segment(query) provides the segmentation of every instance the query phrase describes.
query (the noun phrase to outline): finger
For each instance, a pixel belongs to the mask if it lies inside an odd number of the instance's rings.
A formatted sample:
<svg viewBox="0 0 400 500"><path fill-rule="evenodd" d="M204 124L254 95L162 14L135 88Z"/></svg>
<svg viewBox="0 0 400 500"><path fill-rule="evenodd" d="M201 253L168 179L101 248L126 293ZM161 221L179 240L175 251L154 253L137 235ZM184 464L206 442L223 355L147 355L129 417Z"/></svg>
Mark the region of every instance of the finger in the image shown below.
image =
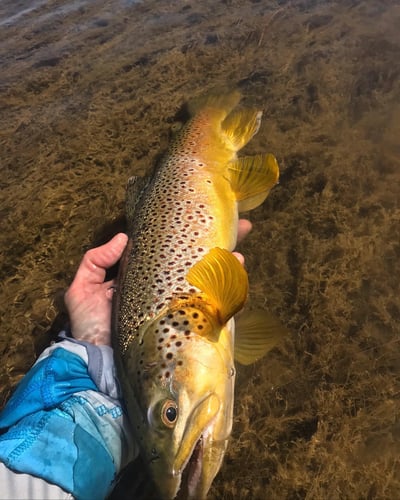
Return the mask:
<svg viewBox="0 0 400 500"><path fill-rule="evenodd" d="M114 287L110 287L106 289L106 296L111 302L113 299L113 297L116 290Z"/></svg>
<svg viewBox="0 0 400 500"><path fill-rule="evenodd" d="M115 264L121 257L124 249L125 249L128 239L127 235L124 233L118 233L107 243L101 246L92 249L88 252L91 252L90 256L91 262L95 265L104 269L107 269Z"/></svg>
<svg viewBox="0 0 400 500"><path fill-rule="evenodd" d="M119 233L107 243L98 247L91 249L85 253L77 272L73 284L75 285L91 283L99 284L104 282L105 270L115 264L120 258L126 245L128 238L126 234L122 233Z"/></svg>
<svg viewBox="0 0 400 500"><path fill-rule="evenodd" d="M237 252L233 252L233 255L238 259L240 263L244 266L244 261L245 263L244 257L241 253Z"/></svg>
<svg viewBox="0 0 400 500"><path fill-rule="evenodd" d="M238 239L239 243L241 241L248 235L252 228L252 225L250 221L246 219L239 219L238 226Z"/></svg>
<svg viewBox="0 0 400 500"><path fill-rule="evenodd" d="M111 281L104 282L103 287L104 285L106 297L110 300L114 299L113 298L113 296L117 289L116 280L109 280Z"/></svg>

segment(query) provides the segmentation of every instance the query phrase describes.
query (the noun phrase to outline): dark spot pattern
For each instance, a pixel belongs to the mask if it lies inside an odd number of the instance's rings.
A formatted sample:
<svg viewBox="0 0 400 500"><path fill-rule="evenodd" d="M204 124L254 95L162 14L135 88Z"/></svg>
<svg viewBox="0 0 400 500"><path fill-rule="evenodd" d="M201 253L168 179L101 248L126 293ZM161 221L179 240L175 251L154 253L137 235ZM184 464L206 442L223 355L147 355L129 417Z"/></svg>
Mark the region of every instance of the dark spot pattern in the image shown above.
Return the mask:
<svg viewBox="0 0 400 500"><path fill-rule="evenodd" d="M193 298L188 294L181 294L182 306L167 311L165 315L158 318L151 325L143 337L144 341L141 349L137 351L139 363L136 373L136 383L138 387L146 383L147 379L155 378L166 383L173 378L174 370L184 365L183 349L197 336L212 329L212 322L206 310L198 309L192 304ZM199 295L194 297L195 303L202 303L203 298ZM137 348L141 341L136 344Z"/></svg>
<svg viewBox="0 0 400 500"><path fill-rule="evenodd" d="M133 244L126 258L126 271L120 285L120 299L118 325L120 350L124 353L128 345L137 338L141 328L149 324L157 317L162 316L164 310L168 315L168 309L176 296L181 296L183 292L196 293L198 290L190 286L185 277L187 271L209 251L204 242L214 225L214 218L212 202L214 192L211 179L205 172L207 165L202 156L201 140L204 124L200 121L192 121L182 132L179 139L174 143L152 179L140 196L133 196L137 191L136 183L129 184L127 195L127 215L134 214L134 221L128 220L128 232ZM185 309L183 323L176 313L173 324L170 317L163 317L164 323L158 322L157 329L151 329L157 338L161 333L165 336L174 330L188 330L189 318ZM198 176L203 172L200 191ZM155 339L154 346L160 345L160 339ZM202 328L195 327L194 331L198 332Z"/></svg>

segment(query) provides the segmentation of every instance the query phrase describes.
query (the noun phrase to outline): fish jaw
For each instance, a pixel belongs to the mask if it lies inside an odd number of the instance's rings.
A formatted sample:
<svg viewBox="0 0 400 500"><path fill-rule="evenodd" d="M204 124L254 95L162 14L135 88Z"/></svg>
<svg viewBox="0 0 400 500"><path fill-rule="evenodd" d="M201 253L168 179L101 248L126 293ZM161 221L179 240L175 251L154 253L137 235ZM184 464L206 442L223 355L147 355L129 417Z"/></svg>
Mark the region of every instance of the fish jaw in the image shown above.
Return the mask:
<svg viewBox="0 0 400 500"><path fill-rule="evenodd" d="M183 343L170 361L167 356L172 347L167 348L167 352L157 349L151 350L150 345L158 325L160 320L147 331L139 350L133 347L127 351L119 368L128 411L136 440L140 447L141 453L161 499L168 500L178 497L196 499L205 498L209 488L220 467L232 428L233 398L235 372L233 367L232 350L233 320L221 329L218 342L212 342L195 334L180 336L181 332L169 330L177 345ZM175 424L169 428L161 423L160 416L166 401L173 402L178 410L178 417ZM140 377L137 371L137 366L143 366ZM134 361L139 358L143 364Z"/></svg>
<svg viewBox="0 0 400 500"><path fill-rule="evenodd" d="M206 429L197 442L183 470L180 474L180 486L178 498L187 499L205 499L212 483L220 468L227 448L229 435L224 439L216 441L212 436L212 429Z"/></svg>
<svg viewBox="0 0 400 500"><path fill-rule="evenodd" d="M230 397L234 390L234 374L226 374L225 389L219 383L216 391L209 394L195 407L188 418L185 417L185 407L190 406L190 400L195 397L185 391L177 398L182 416L181 420L171 434L164 439L148 430L143 441L151 445L151 450L147 445L143 455L148 457L154 456L148 460L149 471L161 499L170 500L177 498L198 500L206 498L209 489L221 466L226 449L232 426L233 398ZM221 393L224 389L226 396Z"/></svg>
<svg viewBox="0 0 400 500"><path fill-rule="evenodd" d="M205 498L211 484L219 469L226 446L216 448L213 437L214 428L221 406L219 398L214 394L210 394L203 401L199 403L186 423L186 428L176 455L169 460L165 456L153 461L151 465L152 476L162 499L172 499L178 497L198 499ZM217 457L217 460L204 462L209 457ZM222 453L218 452L221 448Z"/></svg>

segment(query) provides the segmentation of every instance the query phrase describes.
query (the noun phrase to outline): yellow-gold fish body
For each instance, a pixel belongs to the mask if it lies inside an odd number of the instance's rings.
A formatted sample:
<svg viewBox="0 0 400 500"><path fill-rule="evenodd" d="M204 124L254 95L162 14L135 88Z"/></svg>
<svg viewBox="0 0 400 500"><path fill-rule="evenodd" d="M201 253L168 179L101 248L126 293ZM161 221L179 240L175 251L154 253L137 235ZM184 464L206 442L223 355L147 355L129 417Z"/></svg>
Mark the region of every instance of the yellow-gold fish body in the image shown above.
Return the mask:
<svg viewBox="0 0 400 500"><path fill-rule="evenodd" d="M191 106L192 118L181 130L151 179L130 178L127 190L127 213L129 242L121 263L113 316L113 338L117 367L134 434L161 498L172 499L179 493L185 498L201 499L205 497L223 459L232 425L235 371L234 358L243 363L249 363L260 357L275 344L282 332L279 323L260 313L242 321L243 334L238 332L235 340L233 316L242 309L248 295L248 280L246 271L231 253L236 244L238 211L251 209L263 202L279 175L278 165L273 155L237 158L236 152L246 144L259 128L261 115L258 111L236 109L241 95L236 91L218 95L209 95L193 101ZM268 322L269 334L263 335L264 322Z"/></svg>

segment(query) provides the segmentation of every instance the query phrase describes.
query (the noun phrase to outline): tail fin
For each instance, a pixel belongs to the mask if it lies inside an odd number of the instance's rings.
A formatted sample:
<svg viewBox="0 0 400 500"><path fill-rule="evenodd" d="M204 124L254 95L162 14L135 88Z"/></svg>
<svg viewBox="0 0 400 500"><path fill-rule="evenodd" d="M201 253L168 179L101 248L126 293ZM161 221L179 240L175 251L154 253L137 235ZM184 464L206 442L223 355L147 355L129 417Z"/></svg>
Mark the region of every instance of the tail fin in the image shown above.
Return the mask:
<svg viewBox="0 0 400 500"><path fill-rule="evenodd" d="M188 106L188 110L191 116L194 116L204 109L209 109L213 111L213 113L218 114L221 121L222 122L225 118L237 105L241 99L241 95L238 90L217 93L216 91L201 95L189 101Z"/></svg>

